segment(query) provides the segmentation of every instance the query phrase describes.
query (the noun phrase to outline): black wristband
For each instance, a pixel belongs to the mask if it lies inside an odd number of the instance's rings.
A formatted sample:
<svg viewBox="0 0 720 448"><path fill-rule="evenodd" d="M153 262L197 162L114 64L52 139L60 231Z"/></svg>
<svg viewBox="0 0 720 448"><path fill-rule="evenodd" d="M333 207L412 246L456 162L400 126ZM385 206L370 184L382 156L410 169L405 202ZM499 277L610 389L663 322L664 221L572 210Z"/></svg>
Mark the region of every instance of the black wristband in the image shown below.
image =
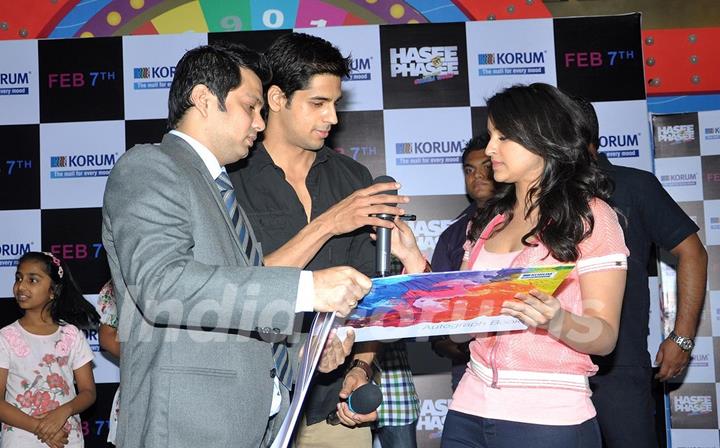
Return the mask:
<svg viewBox="0 0 720 448"><path fill-rule="evenodd" d="M371 366L366 362L359 359L354 359L346 373L356 367L362 369L366 376L369 381L373 376L373 370Z"/></svg>

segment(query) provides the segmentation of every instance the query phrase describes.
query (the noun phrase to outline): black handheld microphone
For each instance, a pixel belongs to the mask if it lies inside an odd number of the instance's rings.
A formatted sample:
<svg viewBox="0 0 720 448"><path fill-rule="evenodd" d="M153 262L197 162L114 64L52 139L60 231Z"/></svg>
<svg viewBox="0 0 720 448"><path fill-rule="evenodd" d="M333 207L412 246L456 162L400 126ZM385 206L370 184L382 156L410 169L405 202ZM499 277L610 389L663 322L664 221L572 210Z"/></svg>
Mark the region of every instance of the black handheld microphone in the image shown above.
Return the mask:
<svg viewBox="0 0 720 448"><path fill-rule="evenodd" d="M361 386L350 394L346 402L351 412L359 414L368 414L375 410L381 404L383 399L381 390L378 386L370 382ZM337 411L331 411L327 417L326 422L332 425L336 425L340 423L339 417L337 415Z"/></svg>
<svg viewBox="0 0 720 448"><path fill-rule="evenodd" d="M376 276L383 277L390 275L391 255L391 229L381 227L377 227L376 232ZM384 175L376 178L373 183L375 184L379 183L396 182L394 178ZM394 215L384 214L375 215L379 218L391 221L394 219ZM397 195L398 190L388 190L378 194L384 194ZM396 206L396 204L386 204L392 206Z"/></svg>

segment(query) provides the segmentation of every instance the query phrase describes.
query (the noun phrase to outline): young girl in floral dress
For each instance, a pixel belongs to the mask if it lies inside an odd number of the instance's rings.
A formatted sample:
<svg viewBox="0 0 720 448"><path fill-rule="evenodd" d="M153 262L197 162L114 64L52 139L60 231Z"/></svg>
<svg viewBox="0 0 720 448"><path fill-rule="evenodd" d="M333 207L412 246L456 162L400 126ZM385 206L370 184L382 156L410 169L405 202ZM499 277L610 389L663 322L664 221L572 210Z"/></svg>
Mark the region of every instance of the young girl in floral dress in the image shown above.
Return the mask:
<svg viewBox="0 0 720 448"><path fill-rule="evenodd" d="M83 436L79 414L93 404L96 396L92 367L93 354L83 334L78 328L97 326L99 317L93 306L84 299L65 264L51 253L29 252L20 258L13 287L13 294L24 315L18 320L0 330L0 420L2 424L2 447L84 447Z"/></svg>

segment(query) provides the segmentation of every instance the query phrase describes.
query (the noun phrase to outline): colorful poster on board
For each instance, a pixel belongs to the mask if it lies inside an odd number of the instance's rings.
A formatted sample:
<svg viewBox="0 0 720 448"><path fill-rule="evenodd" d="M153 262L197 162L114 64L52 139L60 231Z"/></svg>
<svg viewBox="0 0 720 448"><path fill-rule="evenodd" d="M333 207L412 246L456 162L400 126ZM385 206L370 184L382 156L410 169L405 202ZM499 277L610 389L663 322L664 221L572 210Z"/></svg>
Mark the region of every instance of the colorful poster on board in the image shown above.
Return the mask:
<svg viewBox="0 0 720 448"><path fill-rule="evenodd" d="M515 295L535 289L552 294L573 269L573 264L510 268L482 271L465 271L401 275L374 279L371 291L347 318L345 325L354 329L357 341L383 340L425 336L517 330L527 328L520 320L510 316L500 315L501 305L508 300L513 300Z"/></svg>

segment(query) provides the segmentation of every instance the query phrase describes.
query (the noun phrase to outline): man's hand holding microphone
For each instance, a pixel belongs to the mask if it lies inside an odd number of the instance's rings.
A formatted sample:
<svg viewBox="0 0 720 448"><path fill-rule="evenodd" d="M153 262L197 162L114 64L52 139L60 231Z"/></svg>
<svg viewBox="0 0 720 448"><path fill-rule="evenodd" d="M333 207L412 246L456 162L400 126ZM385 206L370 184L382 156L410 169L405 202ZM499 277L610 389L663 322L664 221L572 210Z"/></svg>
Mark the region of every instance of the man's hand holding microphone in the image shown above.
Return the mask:
<svg viewBox="0 0 720 448"><path fill-rule="evenodd" d="M380 176L371 186L356 191L329 209L315 220L327 238L337 235L345 234L366 226L383 229L386 237L379 246L376 260L382 260L376 269L380 275L388 275L390 244L390 232L395 226L393 217L403 215L405 211L397 205L409 202L409 197L396 194L400 185L388 176ZM334 312L341 317L346 317L369 291L373 283L368 277L351 267L341 266L312 272L315 292L313 306L314 310L320 312ZM378 407L382 399L382 394L377 386L369 382L370 378L356 368L352 368L346 375L340 396L345 401L338 404L337 412L327 418L334 424L341 423L347 427L376 420ZM351 353L355 334L349 330L344 341L340 341L334 331L330 334L317 369L322 372L329 372L343 364L346 357Z"/></svg>
<svg viewBox="0 0 720 448"><path fill-rule="evenodd" d="M397 189L401 187L393 178L386 176L379 176L371 186L356 191L326 211L316 219L329 235L339 235L352 232L362 227L371 226L389 231L396 226L392 218L406 212L396 205L406 203L411 199L406 196L398 196ZM370 290L372 283L367 276L348 266L340 266L312 272L315 290L314 310L321 312L335 312L341 317L347 316L357 304ZM388 260L390 251L388 246L386 253ZM386 271L387 262L382 270Z"/></svg>

